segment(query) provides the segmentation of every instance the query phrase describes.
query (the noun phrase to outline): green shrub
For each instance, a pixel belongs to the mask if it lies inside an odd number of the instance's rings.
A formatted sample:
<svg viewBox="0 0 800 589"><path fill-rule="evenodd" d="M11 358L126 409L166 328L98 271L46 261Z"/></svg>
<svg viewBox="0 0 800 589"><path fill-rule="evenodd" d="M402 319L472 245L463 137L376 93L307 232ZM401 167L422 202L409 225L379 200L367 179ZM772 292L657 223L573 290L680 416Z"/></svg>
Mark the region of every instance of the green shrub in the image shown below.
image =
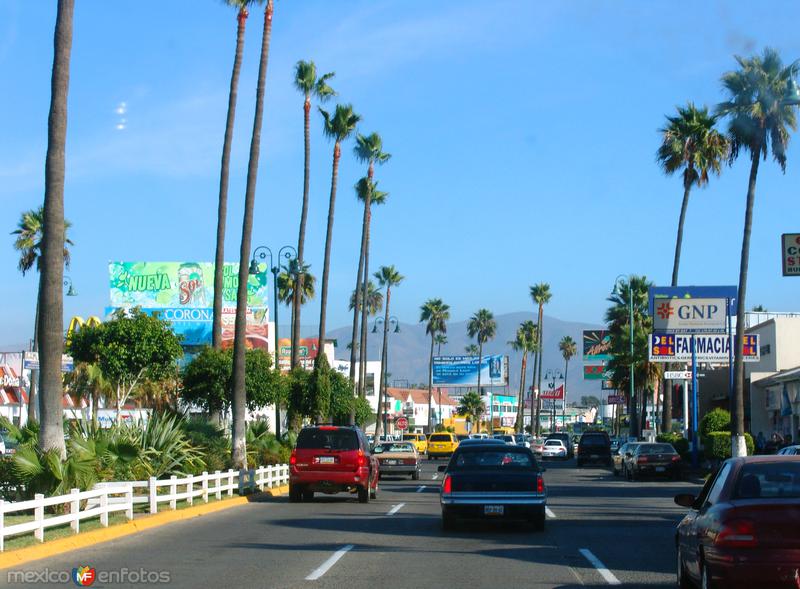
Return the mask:
<svg viewBox="0 0 800 589"><path fill-rule="evenodd" d="M716 432L710 432L704 440L704 446L705 456L710 459L714 459L723 460L731 457L731 436L729 432L718 431ZM752 437L749 433L745 433L745 438L748 455L753 455L754 451L754 442Z"/></svg>
<svg viewBox="0 0 800 589"><path fill-rule="evenodd" d="M704 415L699 424L700 439L703 440L712 432L725 432L730 431L731 418L729 411L720 408L716 408Z"/></svg>
<svg viewBox="0 0 800 589"><path fill-rule="evenodd" d="M659 434L656 439L658 443L670 443L680 455L685 457L689 454L690 448L689 441L679 433L674 432L672 433L665 433Z"/></svg>

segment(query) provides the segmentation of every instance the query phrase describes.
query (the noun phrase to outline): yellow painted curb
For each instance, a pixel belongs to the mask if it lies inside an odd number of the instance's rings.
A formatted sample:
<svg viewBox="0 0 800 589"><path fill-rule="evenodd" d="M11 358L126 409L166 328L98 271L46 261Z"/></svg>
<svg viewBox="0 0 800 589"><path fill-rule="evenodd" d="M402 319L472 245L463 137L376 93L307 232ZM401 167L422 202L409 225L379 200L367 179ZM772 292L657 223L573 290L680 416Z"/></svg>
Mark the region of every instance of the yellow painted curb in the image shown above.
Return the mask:
<svg viewBox="0 0 800 589"><path fill-rule="evenodd" d="M221 500L207 504L203 504L178 510L164 512L142 517L129 522L74 535L37 545L0 553L0 570L90 546L143 531L177 521L188 519L246 504L253 495ZM264 490L270 496L278 496L288 491L288 486Z"/></svg>

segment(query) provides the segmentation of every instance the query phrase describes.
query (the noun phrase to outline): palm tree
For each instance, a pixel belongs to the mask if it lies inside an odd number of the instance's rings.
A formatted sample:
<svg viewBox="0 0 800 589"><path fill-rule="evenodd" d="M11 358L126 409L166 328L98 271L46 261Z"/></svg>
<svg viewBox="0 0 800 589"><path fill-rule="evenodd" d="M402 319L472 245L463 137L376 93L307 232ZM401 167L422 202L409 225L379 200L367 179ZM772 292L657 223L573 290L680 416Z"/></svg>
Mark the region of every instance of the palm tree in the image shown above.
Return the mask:
<svg viewBox="0 0 800 589"><path fill-rule="evenodd" d="M232 378L233 400L231 408L233 420L232 429L232 459L236 468L246 468L246 405L245 382L246 321L247 301L247 286L257 177L264 104L265 86L274 9L274 0L267 0L264 23L260 61L257 85L256 102L247 176L241 245L240 249L235 326Z"/></svg>
<svg viewBox="0 0 800 589"><path fill-rule="evenodd" d="M475 344L468 344L465 348L465 353L468 355L478 355L479 353L479 347Z"/></svg>
<svg viewBox="0 0 800 589"><path fill-rule="evenodd" d="M353 132L361 117L354 112L352 105L337 104L335 110L332 115L321 108L318 108L324 119L324 134L334 140L331 186L328 214L321 291L321 301L319 335L318 339L320 347L324 347L326 328L327 294L330 266L330 256L332 241L333 226L338 178L338 170L341 153L341 143L347 139Z"/></svg>
<svg viewBox="0 0 800 589"><path fill-rule="evenodd" d="M224 0L225 4L237 9L237 32L233 68L230 84L228 106L221 163L217 224L214 276L213 318L212 329L212 346L221 350L222 340L221 333L223 296L224 244L226 229L227 206L229 182L230 158L238 93L238 86L244 47L246 20L249 14L248 7L257 2L262 4L263 0Z"/></svg>
<svg viewBox="0 0 800 589"><path fill-rule="evenodd" d="M719 175L723 160L727 157L729 150L729 142L725 136L716 130L717 117L709 114L708 108L697 108L692 102L685 107L678 107L678 116L667 116L667 125L659 130L662 135L662 142L658 149L656 158L666 175L671 175L682 170L684 194L681 207L677 234L671 286L678 286L678 279L683 233L690 192L693 186L703 187L708 183L710 172ZM662 431L671 432L672 414L672 397L665 382L665 391L662 418Z"/></svg>
<svg viewBox="0 0 800 589"><path fill-rule="evenodd" d="M463 416L472 423L476 424L475 431L476 433L480 431L480 424L481 418L486 412L486 406L479 393L472 391L468 391L462 398L456 410L458 414Z"/></svg>
<svg viewBox="0 0 800 589"><path fill-rule="evenodd" d="M530 415L531 433L534 434L535 432L534 426L536 414L536 405L535 401L538 396L538 389L535 382L537 371L539 364L539 351L541 348L541 342L539 334L539 326L534 323L532 328L531 339L530 343L531 347L530 351L533 355L533 362L531 380L531 406Z"/></svg>
<svg viewBox="0 0 800 589"><path fill-rule="evenodd" d="M37 272L41 270L41 261L44 209L41 207L23 212L15 230L10 233L17 236L12 247L20 253L18 268L24 276L31 268L36 267ZM32 371L28 401L28 418L38 420L39 416L39 409L37 389L38 371ZM64 264L68 269L70 265L70 251L68 247L75 244L67 236L71 223L64 218L64 239L63 258ZM38 352L38 328L39 310L37 297L34 326L33 351ZM20 413L20 422L23 417Z"/></svg>
<svg viewBox="0 0 800 589"><path fill-rule="evenodd" d="M450 317L449 305L445 304L440 297L436 299L430 299L421 306L420 322L426 322L426 332L431 338L429 361L428 396L428 432L433 431L432 422L432 387L433 365L434 348L437 335L446 333L447 326L446 323Z"/></svg>
<svg viewBox="0 0 800 589"><path fill-rule="evenodd" d="M304 247L308 208L310 184L310 121L311 99L315 96L320 102L324 102L337 94L327 83L335 74L331 72L318 77L314 61L301 61L296 64L294 86L304 95L304 172L303 195L298 241L297 255L301 268L304 263ZM299 298L292 301L292 345L291 368L299 366L299 349L301 308L302 304ZM300 274L299 279L300 285L299 292L303 291L304 276Z"/></svg>
<svg viewBox="0 0 800 589"><path fill-rule="evenodd" d="M66 458L63 424L61 358L64 346L63 335L63 279L65 232L64 211L65 156L69 75L73 28L74 0L58 0L54 40L54 54L51 85L51 99L48 122L48 141L45 169L45 187L42 228L40 278L38 298L38 338L40 350L41 432L39 444L42 451L52 450L58 453L62 459Z"/></svg>
<svg viewBox="0 0 800 589"><path fill-rule="evenodd" d="M383 307L383 293L379 290L374 282L370 280L368 284L366 301L368 314L370 316L376 315ZM355 307L357 297L359 300L359 311L363 300L361 296L356 296L362 294L354 290L351 295L348 309L352 311ZM356 342L356 348L360 345Z"/></svg>
<svg viewBox="0 0 800 589"><path fill-rule="evenodd" d="M434 339L437 346L437 355L441 356L441 349L442 345L448 344L448 339L445 333L437 333Z"/></svg>
<svg viewBox="0 0 800 589"><path fill-rule="evenodd" d="M478 351L479 361L478 365L477 386L478 394L481 394L481 382L482 352L483 344L490 339L494 338L496 331L496 323L492 313L486 309L479 309L472 317L468 323L467 328L467 332L470 338L476 338L478 346ZM493 423L489 425L491 431Z"/></svg>
<svg viewBox="0 0 800 589"><path fill-rule="evenodd" d="M368 171L366 179L360 180L356 188L359 198L364 204L364 214L362 224L362 237L357 277L356 290L361 284L362 296L366 296L366 285L369 275L369 252L371 213L372 203L379 204L384 204L388 193L378 193L377 188L377 182L374 182L374 173L375 163L382 165L391 158L390 154L383 152L382 140L379 134L373 133L367 136L357 134L354 154L359 161L368 163ZM360 349L360 368L359 391L362 397L365 391L367 337L366 314L362 308L362 323ZM358 334L358 318L356 310L354 314L353 339ZM355 350L351 350L351 380L354 376Z"/></svg>
<svg viewBox="0 0 800 589"><path fill-rule="evenodd" d="M522 353L520 383L518 397L518 408L515 429L520 434L523 429L524 394L526 381L527 363L527 359L528 353L533 349L536 328L533 321L527 320L520 324L518 328L513 341L508 342L512 349Z"/></svg>
<svg viewBox="0 0 800 589"><path fill-rule="evenodd" d="M374 275L380 286L386 288L385 303L385 314L383 328L383 342L381 360L381 380L379 389L378 408L376 418L375 438L378 439L382 423L381 416L383 409L387 376L388 331L390 323L390 308L391 290L393 286L397 286L403 281L404 277L393 266L381 266L379 270Z"/></svg>
<svg viewBox="0 0 800 589"><path fill-rule="evenodd" d="M568 335L562 338L559 343L559 348L565 361L564 384L563 415L565 416L566 405L567 401L567 389L568 367L570 359L577 354L577 343ZM565 424L564 418L561 424Z"/></svg>
<svg viewBox="0 0 800 589"><path fill-rule="evenodd" d="M283 266L281 273L277 276L278 298L279 301L287 306L294 303L295 285L300 283L298 275L302 274L304 278L302 282L302 290L300 298L300 304L304 305L315 296L315 288L316 278L309 272L310 264L304 264L303 271L299 271L299 260L293 258L289 263Z"/></svg>
<svg viewBox="0 0 800 589"><path fill-rule="evenodd" d="M792 91L796 91L795 77L800 69L800 62L795 61L790 66L784 66L779 54L774 49L766 48L762 55L749 58L736 57L740 69L723 74L722 82L729 99L718 106L718 113L729 118L728 132L731 144L731 164L743 149L750 154L750 171L747 194L739 277L737 304L736 348L734 366L735 390L731 405L732 427L732 453L733 457L747 455L744 437L744 406L743 402L744 380L743 350L746 309L745 305L749 258L750 241L757 175L760 158L766 158L770 149L781 170L785 171L787 158L786 152L790 136L789 129L796 130L797 125L794 107L798 104L797 100L787 100Z"/></svg>
<svg viewBox="0 0 800 589"><path fill-rule="evenodd" d="M541 392L543 340L543 306L549 302L552 296L549 284L545 283L540 283L530 287L530 294L533 300L538 306L538 335L539 339L538 360L538 376L535 374L535 382L537 390ZM541 401L538 394L536 395L535 428L536 435L540 434L540 419Z"/></svg>

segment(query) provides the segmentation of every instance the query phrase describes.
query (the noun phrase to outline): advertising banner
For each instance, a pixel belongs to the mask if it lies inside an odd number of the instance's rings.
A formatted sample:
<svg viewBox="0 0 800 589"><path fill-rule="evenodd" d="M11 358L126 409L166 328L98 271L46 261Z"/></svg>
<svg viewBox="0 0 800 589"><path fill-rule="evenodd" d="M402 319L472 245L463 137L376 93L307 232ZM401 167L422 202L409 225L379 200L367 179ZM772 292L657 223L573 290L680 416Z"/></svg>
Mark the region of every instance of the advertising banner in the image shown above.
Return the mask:
<svg viewBox="0 0 800 589"><path fill-rule="evenodd" d="M609 378L606 372L606 364L599 364L597 365L584 365L583 368L584 380L606 380Z"/></svg>
<svg viewBox="0 0 800 589"><path fill-rule="evenodd" d="M28 370L39 370L40 368L39 356L38 352L25 351L23 355L23 369ZM74 361L72 357L63 353L61 361L61 372L71 372L74 368Z"/></svg>
<svg viewBox="0 0 800 589"><path fill-rule="evenodd" d="M736 312L736 300L738 296L738 288L735 286L681 286L673 287L651 287L648 293L649 313L652 317L655 312L655 307L656 301L663 302L662 299L680 299L711 298L726 299L730 301L729 314L734 315Z"/></svg>
<svg viewBox="0 0 800 589"><path fill-rule="evenodd" d="M608 404L624 404L625 402L625 396L623 395L609 395L607 401Z"/></svg>
<svg viewBox="0 0 800 589"><path fill-rule="evenodd" d="M677 333L696 333L725 331L726 325L726 299L720 298L694 298L690 299L672 299L656 302L653 318L653 328L654 332Z"/></svg>
<svg viewBox="0 0 800 589"><path fill-rule="evenodd" d="M477 386L479 356L433 356L433 386ZM483 357L480 370L482 386L508 386L508 357L503 355L488 355Z"/></svg>
<svg viewBox="0 0 800 589"><path fill-rule="evenodd" d="M611 359L611 338L610 333L606 330L583 330L583 357L584 361L606 361Z"/></svg>
<svg viewBox="0 0 800 589"><path fill-rule="evenodd" d="M548 390L543 391L539 398L543 399L564 399L564 386L563 384L558 387L554 389Z"/></svg>
<svg viewBox="0 0 800 589"><path fill-rule="evenodd" d="M800 233L782 234L782 262L783 276L800 276Z"/></svg>
<svg viewBox="0 0 800 589"><path fill-rule="evenodd" d="M301 338L299 341L299 351L300 365L306 369L312 369L319 350L318 338ZM279 364L281 371L286 372L290 371L291 361L291 338L280 338L279 343Z"/></svg>
<svg viewBox="0 0 800 589"><path fill-rule="evenodd" d="M550 399L542 398L541 408L542 412L542 419L544 419L546 412L551 412L555 409L558 413L559 412L563 411L563 401L556 400Z"/></svg>
<svg viewBox="0 0 800 589"><path fill-rule="evenodd" d="M688 334L650 334L649 339L649 359L653 362L686 362L692 360L692 336ZM697 352L696 357L698 362L728 363L730 339L728 335L723 333L715 334L698 334L694 336L697 344ZM760 340L758 334L746 334L744 338L744 352L743 361L748 362L758 362L760 358Z"/></svg>

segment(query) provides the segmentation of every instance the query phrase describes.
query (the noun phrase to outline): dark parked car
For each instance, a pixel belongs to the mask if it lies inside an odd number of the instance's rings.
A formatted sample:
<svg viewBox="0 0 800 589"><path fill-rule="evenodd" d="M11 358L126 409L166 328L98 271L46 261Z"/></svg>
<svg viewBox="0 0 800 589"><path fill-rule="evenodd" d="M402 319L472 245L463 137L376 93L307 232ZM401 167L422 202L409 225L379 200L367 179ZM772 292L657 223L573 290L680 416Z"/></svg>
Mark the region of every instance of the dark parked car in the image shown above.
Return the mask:
<svg viewBox="0 0 800 589"><path fill-rule="evenodd" d="M567 459L573 458L574 454L574 447L572 439L568 433L552 433L547 435L545 439L545 444L548 439L556 439L561 440L564 444L567 450Z"/></svg>
<svg viewBox="0 0 800 589"><path fill-rule="evenodd" d="M624 462L626 454L632 455L633 450L639 442L625 442L617 451L612 451L613 471L614 475L617 476L621 474L627 477L626 467Z"/></svg>
<svg viewBox="0 0 800 589"><path fill-rule="evenodd" d="M439 467L439 471L445 473L440 494L443 529L452 529L457 519L507 520L520 520L528 522L536 529L543 529L545 521L546 491L541 469L529 448L489 442L482 444L475 443L458 447L448 465Z"/></svg>
<svg viewBox="0 0 800 589"><path fill-rule="evenodd" d="M364 503L377 496L379 472L379 463L370 451L368 442L362 431L356 427L324 426L304 427L298 435L296 447L290 456L289 501L295 502L312 500L315 492L330 494L349 491L358 493L359 502Z"/></svg>
<svg viewBox="0 0 800 589"><path fill-rule="evenodd" d="M607 433L602 430L597 432L586 432L582 435L578 445L576 462L578 467L590 462L596 462L601 463L607 466L612 466L611 446L611 442Z"/></svg>
<svg viewBox="0 0 800 589"><path fill-rule="evenodd" d="M709 588L725 588L746 587L754 589L795 588L800 584L800 462L800 456L756 456L730 459L724 462L715 476L710 477L698 496L683 494L675 496L675 503L690 509L676 529L678 587L685 589L696 584Z"/></svg>
<svg viewBox="0 0 800 589"><path fill-rule="evenodd" d="M680 478L682 464L680 456L671 444L663 443L638 443L631 449L629 445L624 458L624 466L627 479L631 481L638 479L644 476L666 476L676 479Z"/></svg>

